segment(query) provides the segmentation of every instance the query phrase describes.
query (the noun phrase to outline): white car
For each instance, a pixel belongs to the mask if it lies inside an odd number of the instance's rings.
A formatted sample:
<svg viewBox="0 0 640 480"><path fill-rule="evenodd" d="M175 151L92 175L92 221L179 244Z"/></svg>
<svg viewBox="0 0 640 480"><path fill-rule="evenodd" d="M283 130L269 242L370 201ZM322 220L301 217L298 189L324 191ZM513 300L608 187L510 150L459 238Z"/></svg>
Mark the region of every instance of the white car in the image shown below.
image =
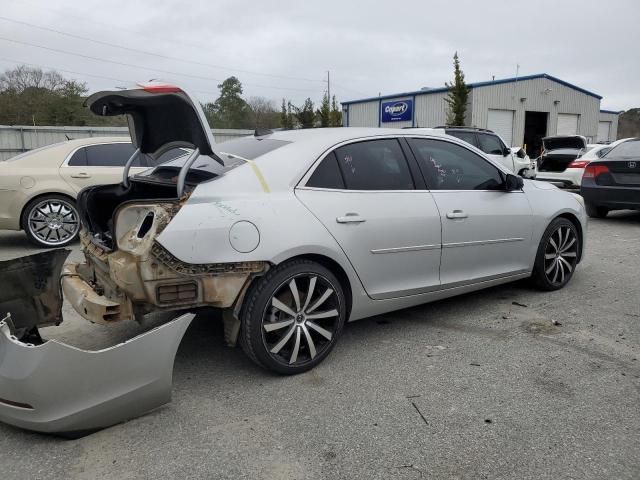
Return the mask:
<svg viewBox="0 0 640 480"><path fill-rule="evenodd" d="M537 180L546 181L561 188L574 189L579 189L586 166L592 161L600 159L615 146L628 139L618 140L609 144L587 144L585 138L581 136L559 136L543 138L543 154L536 160L539 165Z"/></svg>
<svg viewBox="0 0 640 480"><path fill-rule="evenodd" d="M87 100L92 112L103 115L131 114L132 139L139 153L157 157L172 147L192 148L190 155L129 178L126 166L122 184L84 188L78 198L84 262L67 264L60 280L66 299L83 318L106 326L141 318L147 312L192 311L206 306L221 311L226 339L230 345L240 344L249 358L262 367L285 375L308 371L327 357L340 337L344 323L525 278L542 290L557 290L569 283L583 254L587 219L582 198L543 182L522 179L468 143L447 135L413 130L366 128L324 128L276 132L258 131L252 136L215 145L199 103L176 86L155 86L97 93ZM30 348L26 341L41 343L36 334L43 313L55 317L56 308L51 305L0 323L0 420L24 427L51 431L96 429L165 403L170 395L172 358L192 317L183 315L157 329L92 356L57 343ZM17 264L28 266L23 258L1 267L17 276ZM31 297L14 295L7 305L26 304ZM42 273L51 252L30 267ZM48 270L54 286L59 286L53 267ZM10 311L0 295L0 311Z"/></svg>
<svg viewBox="0 0 640 480"><path fill-rule="evenodd" d="M491 130L479 128L462 126L458 127L448 126L443 126L436 129L444 129L445 133L460 139L478 148L486 154L491 159L502 165L515 174L530 179L535 179L537 174L536 162L531 160L524 150L520 147L507 147L506 142L497 134Z"/></svg>

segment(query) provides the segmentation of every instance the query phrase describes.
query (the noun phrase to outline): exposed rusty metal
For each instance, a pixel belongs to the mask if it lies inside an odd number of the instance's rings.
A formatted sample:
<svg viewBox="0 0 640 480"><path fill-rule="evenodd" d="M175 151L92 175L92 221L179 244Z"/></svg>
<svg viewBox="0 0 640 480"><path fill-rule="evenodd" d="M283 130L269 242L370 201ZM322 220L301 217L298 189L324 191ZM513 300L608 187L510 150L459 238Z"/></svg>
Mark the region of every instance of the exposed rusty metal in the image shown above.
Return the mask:
<svg viewBox="0 0 640 480"><path fill-rule="evenodd" d="M159 310L171 310L207 306L224 309L233 307L240 295L245 291L253 275L265 273L269 265L265 262L242 262L207 264L190 264L180 261L154 240L179 209L180 205L164 204L133 204L120 208L114 230L118 236L117 243L121 248L110 252L95 244L85 232L80 235L86 262L73 266L77 279L65 281L65 293L78 313L88 320L99 323L106 323L135 318L140 315ZM120 235L118 225L128 225L128 229Z"/></svg>
<svg viewBox="0 0 640 480"><path fill-rule="evenodd" d="M71 250L65 249L58 249L0 262L0 316L10 311L14 317L16 332L19 337L38 326L57 325L62 321L62 299L59 280L62 267Z"/></svg>

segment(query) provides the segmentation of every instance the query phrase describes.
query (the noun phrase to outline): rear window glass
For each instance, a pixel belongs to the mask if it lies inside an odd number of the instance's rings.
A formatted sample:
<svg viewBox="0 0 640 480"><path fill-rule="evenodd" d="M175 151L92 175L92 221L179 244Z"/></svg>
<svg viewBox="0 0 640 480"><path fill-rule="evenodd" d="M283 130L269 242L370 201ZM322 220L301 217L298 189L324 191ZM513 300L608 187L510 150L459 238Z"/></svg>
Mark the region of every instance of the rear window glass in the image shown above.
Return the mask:
<svg viewBox="0 0 640 480"><path fill-rule="evenodd" d="M610 159L628 159L632 158L640 161L640 140L633 140L624 142L612 148L603 158Z"/></svg>
<svg viewBox="0 0 640 480"><path fill-rule="evenodd" d="M268 138L262 138L249 136L227 141L217 145L216 153L226 164L229 160L233 161L233 157L225 155L223 153L230 153L246 159L253 160L259 157L288 144L292 142Z"/></svg>

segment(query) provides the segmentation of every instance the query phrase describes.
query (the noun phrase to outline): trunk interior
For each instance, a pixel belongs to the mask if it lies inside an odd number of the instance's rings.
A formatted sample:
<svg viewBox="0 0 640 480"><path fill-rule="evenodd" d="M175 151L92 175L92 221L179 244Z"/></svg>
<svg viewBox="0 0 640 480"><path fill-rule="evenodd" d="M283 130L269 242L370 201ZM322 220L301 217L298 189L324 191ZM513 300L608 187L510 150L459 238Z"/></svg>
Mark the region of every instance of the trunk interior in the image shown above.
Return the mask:
<svg viewBox="0 0 640 480"><path fill-rule="evenodd" d="M565 150L561 153L557 153L552 151L544 154L539 161L538 170L542 172L563 172L571 162L575 161L580 155L580 151L569 151Z"/></svg>
<svg viewBox="0 0 640 480"><path fill-rule="evenodd" d="M80 192L78 196L77 203L82 223L94 242L108 250L113 250L113 215L118 206L126 202L138 200L161 200L171 202L177 201L176 194L176 188L174 184L165 184L131 181L129 187L125 187L121 184L90 187Z"/></svg>

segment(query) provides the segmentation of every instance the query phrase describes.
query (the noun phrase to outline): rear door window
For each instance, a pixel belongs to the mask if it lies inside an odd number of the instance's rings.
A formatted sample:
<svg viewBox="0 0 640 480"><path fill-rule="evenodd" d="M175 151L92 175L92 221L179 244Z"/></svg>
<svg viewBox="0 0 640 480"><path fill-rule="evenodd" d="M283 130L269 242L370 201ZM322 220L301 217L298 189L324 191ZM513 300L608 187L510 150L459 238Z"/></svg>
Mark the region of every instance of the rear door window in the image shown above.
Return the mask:
<svg viewBox="0 0 640 480"><path fill-rule="evenodd" d="M88 166L98 166L123 167L134 152L134 146L130 143L112 143L108 144L93 145L86 147L87 163ZM137 167L147 167L146 159L143 155L139 155L132 166Z"/></svg>
<svg viewBox="0 0 640 480"><path fill-rule="evenodd" d="M336 157L344 179L347 189L354 190L411 190L415 188L412 176L406 159L397 139L380 139L349 144L335 150Z"/></svg>
<svg viewBox="0 0 640 480"><path fill-rule="evenodd" d="M323 160L313 173L306 185L310 187L337 189L345 189L345 184L336 157L335 152L332 152Z"/></svg>
<svg viewBox="0 0 640 480"><path fill-rule="evenodd" d="M476 136L474 132L463 131L451 130L444 131L449 135L453 136L474 146L478 147Z"/></svg>
<svg viewBox="0 0 640 480"><path fill-rule="evenodd" d="M76 150L76 151L69 160L68 165L71 166L86 166L87 162L86 149L83 147Z"/></svg>
<svg viewBox="0 0 640 480"><path fill-rule="evenodd" d="M484 133L478 133L479 145L480 150L487 154L494 155L503 155L504 149L505 147L497 136Z"/></svg>

